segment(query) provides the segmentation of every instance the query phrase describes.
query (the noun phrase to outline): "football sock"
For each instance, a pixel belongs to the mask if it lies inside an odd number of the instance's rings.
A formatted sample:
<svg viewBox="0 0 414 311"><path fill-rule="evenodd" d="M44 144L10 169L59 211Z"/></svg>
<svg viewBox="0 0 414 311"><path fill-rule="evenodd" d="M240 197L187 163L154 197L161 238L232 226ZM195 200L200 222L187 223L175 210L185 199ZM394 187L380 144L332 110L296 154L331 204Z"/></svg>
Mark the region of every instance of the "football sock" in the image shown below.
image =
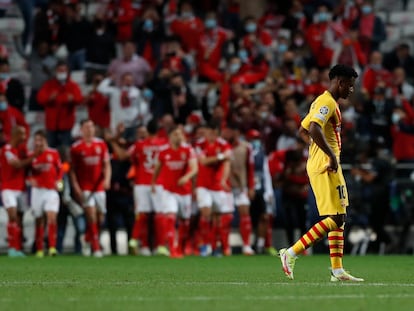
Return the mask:
<svg viewBox="0 0 414 311"><path fill-rule="evenodd" d="M272 242L272 235L273 221L273 217L272 215L268 215L268 220L266 228L265 242L265 246L266 248L271 247L273 243Z"/></svg>
<svg viewBox="0 0 414 311"><path fill-rule="evenodd" d="M149 247L149 239L148 241L149 236L148 231L149 219L149 215L146 213L140 213L137 217L134 226L134 230L137 230L136 239L140 240L140 247Z"/></svg>
<svg viewBox="0 0 414 311"><path fill-rule="evenodd" d="M178 237L179 249L180 251L184 251L186 243L190 242L189 241L189 237L190 221L187 219L182 219L179 221L178 230Z"/></svg>
<svg viewBox="0 0 414 311"><path fill-rule="evenodd" d="M44 247L44 229L43 225L37 225L36 227L35 238L36 250L39 251L43 251Z"/></svg>
<svg viewBox="0 0 414 311"><path fill-rule="evenodd" d="M290 248L288 250L291 255L294 256L301 254L305 250L324 237L329 231L336 230L338 227L334 220L330 217L326 217L326 218L317 223L306 233Z"/></svg>
<svg viewBox="0 0 414 311"><path fill-rule="evenodd" d="M202 245L206 245L210 243L211 226L210 219L206 217L201 216L199 222L199 230L201 243Z"/></svg>
<svg viewBox="0 0 414 311"><path fill-rule="evenodd" d="M250 215L240 215L240 225L239 223L241 238L242 236L243 245L245 246L249 246L250 244L250 237L252 229L252 227Z"/></svg>
<svg viewBox="0 0 414 311"><path fill-rule="evenodd" d="M48 226L48 247L51 248L53 247L54 249L56 246L57 228L57 227L56 223L49 223Z"/></svg>
<svg viewBox="0 0 414 311"><path fill-rule="evenodd" d="M230 232L231 228L231 223L233 218L233 214L221 214L220 217L220 235L223 252L224 253L230 248L229 239Z"/></svg>
<svg viewBox="0 0 414 311"><path fill-rule="evenodd" d="M220 240L220 222L216 220L214 220L211 227L211 242L210 242L213 251L217 249L217 245Z"/></svg>
<svg viewBox="0 0 414 311"><path fill-rule="evenodd" d="M166 226L167 232L166 232L168 247L170 250L171 251L175 250L177 247L177 242L175 229L175 225L177 221L177 217L173 214L171 214L166 217Z"/></svg>
<svg viewBox="0 0 414 311"><path fill-rule="evenodd" d="M328 235L328 239L330 254L331 267L333 271L336 269L342 269L342 260L344 248L344 231L341 227L337 229L329 232Z"/></svg>
<svg viewBox="0 0 414 311"><path fill-rule="evenodd" d="M166 216L162 213L156 213L154 217L155 233L155 247L164 246L165 246L166 242L167 226L167 221Z"/></svg>
<svg viewBox="0 0 414 311"><path fill-rule="evenodd" d="M91 246L93 252L98 251L100 250L99 237L98 225L95 221L94 223L89 224L91 235Z"/></svg>

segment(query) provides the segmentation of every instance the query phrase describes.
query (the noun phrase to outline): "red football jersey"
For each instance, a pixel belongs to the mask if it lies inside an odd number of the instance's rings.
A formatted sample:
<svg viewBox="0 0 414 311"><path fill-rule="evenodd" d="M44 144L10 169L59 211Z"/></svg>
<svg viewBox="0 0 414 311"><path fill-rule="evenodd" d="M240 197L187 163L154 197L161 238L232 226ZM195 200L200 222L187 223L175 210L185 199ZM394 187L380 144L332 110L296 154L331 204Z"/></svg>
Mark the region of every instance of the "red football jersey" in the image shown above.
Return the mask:
<svg viewBox="0 0 414 311"><path fill-rule="evenodd" d="M16 190L23 191L25 188L25 168L15 168L11 166L10 161L14 159L22 159L26 158L27 153L25 148L14 148L9 144L5 144L0 150L0 170L1 182L2 190Z"/></svg>
<svg viewBox="0 0 414 311"><path fill-rule="evenodd" d="M220 191L224 190L221 184L221 180L223 175L223 162L219 162L211 165L203 165L199 162L199 170L197 180L197 187L203 187L212 190L216 191ZM231 152L231 147L223 138L218 138L212 143L203 138L196 142L195 147L196 152L199 157L211 157L216 156L221 153L228 156Z"/></svg>
<svg viewBox="0 0 414 311"><path fill-rule="evenodd" d="M167 142L166 139L157 137L150 137L140 141L138 141L133 145L129 148L128 152L131 158L132 165L134 165L136 174L135 172L134 183L137 185L151 185L154 168L155 161L158 155L161 150L162 146L166 146Z"/></svg>
<svg viewBox="0 0 414 311"><path fill-rule="evenodd" d="M183 194L181 195L191 194L191 180L186 183L185 185L181 186L178 185L178 180L188 172L189 168L189 162L191 159L195 159L195 153L193 149L190 145L186 144L182 144L179 148L175 149L169 146L161 151L158 157L158 160L162 165L160 174L158 179L160 184L167 190L174 193Z"/></svg>
<svg viewBox="0 0 414 311"><path fill-rule="evenodd" d="M31 167L31 178L33 182L33 186L40 188L52 189L56 189L56 184L62 177L61 162L59 154L56 149L48 148L40 155L33 159Z"/></svg>
<svg viewBox="0 0 414 311"><path fill-rule="evenodd" d="M92 142L88 143L81 139L74 143L71 148L71 162L80 187L84 191L103 191L104 189L103 182L104 184L104 178L103 171L105 162L109 161L109 155L107 146L105 142L98 138L94 138Z"/></svg>

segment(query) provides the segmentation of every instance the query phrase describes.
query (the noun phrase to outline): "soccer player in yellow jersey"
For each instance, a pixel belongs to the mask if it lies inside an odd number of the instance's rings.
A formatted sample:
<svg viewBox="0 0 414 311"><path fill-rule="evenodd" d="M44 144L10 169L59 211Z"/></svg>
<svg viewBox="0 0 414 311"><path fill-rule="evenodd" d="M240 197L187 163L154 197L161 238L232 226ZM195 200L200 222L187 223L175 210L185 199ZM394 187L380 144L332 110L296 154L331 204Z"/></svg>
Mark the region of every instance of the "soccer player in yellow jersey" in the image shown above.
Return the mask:
<svg viewBox="0 0 414 311"><path fill-rule="evenodd" d="M358 76L353 68L343 65L335 65L329 72L330 85L328 90L314 100L308 114L301 123L300 134L309 138L310 145L307 166L307 171L316 200L318 211L322 219L317 223L292 246L279 251L284 273L290 279L294 278L293 272L296 259L298 255L328 234L331 264L331 281L349 281L360 282L364 280L353 276L343 269L342 263L344 240L344 230L346 210L348 199L346 185L339 162L341 143L340 131L341 127L341 113L337 102L340 98L345 99L353 92L354 82Z"/></svg>

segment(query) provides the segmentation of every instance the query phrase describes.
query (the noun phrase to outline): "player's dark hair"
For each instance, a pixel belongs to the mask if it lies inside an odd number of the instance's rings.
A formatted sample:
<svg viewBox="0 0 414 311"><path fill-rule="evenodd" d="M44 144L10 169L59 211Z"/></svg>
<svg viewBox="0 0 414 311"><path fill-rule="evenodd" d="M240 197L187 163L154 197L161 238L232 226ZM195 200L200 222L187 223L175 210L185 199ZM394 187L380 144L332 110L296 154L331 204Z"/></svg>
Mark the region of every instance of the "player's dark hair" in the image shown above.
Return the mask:
<svg viewBox="0 0 414 311"><path fill-rule="evenodd" d="M90 119L88 118L84 118L86 119L82 119L79 124L80 124L81 127L86 123L90 121L94 122Z"/></svg>
<svg viewBox="0 0 414 311"><path fill-rule="evenodd" d="M213 130L217 130L220 131L221 127L219 123L220 122L214 121L210 121L206 126L206 128Z"/></svg>
<svg viewBox="0 0 414 311"><path fill-rule="evenodd" d="M150 135L155 135L157 133L158 129L158 123L156 119L151 119L147 124L146 126L147 130Z"/></svg>
<svg viewBox="0 0 414 311"><path fill-rule="evenodd" d="M343 64L338 64L336 65L330 69L329 74L329 79L332 80L335 78L340 77L349 79L353 78L357 78L358 76L357 72L351 67Z"/></svg>
<svg viewBox="0 0 414 311"><path fill-rule="evenodd" d="M34 134L34 136L39 136L45 139L47 139L47 135L45 130L44 129L41 129L37 130Z"/></svg>

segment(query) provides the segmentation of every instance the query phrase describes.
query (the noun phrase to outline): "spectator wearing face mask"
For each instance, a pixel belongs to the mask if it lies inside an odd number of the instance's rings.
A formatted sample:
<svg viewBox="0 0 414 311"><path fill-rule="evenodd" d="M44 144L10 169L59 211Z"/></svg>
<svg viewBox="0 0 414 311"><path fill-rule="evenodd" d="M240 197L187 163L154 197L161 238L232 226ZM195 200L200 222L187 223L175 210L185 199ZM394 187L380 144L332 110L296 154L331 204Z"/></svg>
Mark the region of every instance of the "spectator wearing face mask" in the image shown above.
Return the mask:
<svg viewBox="0 0 414 311"><path fill-rule="evenodd" d="M137 42L137 53L143 57L150 65L154 70L157 65L161 57L161 46L164 35L164 29L159 15L157 11L153 8L149 8L144 11L144 13L142 17L142 21L135 29L133 37L135 42Z"/></svg>
<svg viewBox="0 0 414 311"><path fill-rule="evenodd" d="M326 67L330 66L334 51L334 47L339 37L341 37L344 31L345 30L332 22L332 15L327 6L320 5L313 17L313 22L307 28L305 34L306 40L315 58L316 63L320 67Z"/></svg>
<svg viewBox="0 0 414 311"><path fill-rule="evenodd" d="M208 12L204 21L204 29L199 38L197 46L197 61L199 78L214 81L222 75L218 68L222 57L223 48L227 40L230 40L233 36L233 34L225 30L217 25L217 20L215 12Z"/></svg>
<svg viewBox="0 0 414 311"><path fill-rule="evenodd" d="M260 55L266 55L270 48L272 43L272 39L271 34L267 31L258 26L256 19L252 16L249 16L244 19L244 28L245 34L242 39L242 43L241 44L243 48L247 50L249 54L254 58Z"/></svg>
<svg viewBox="0 0 414 311"><path fill-rule="evenodd" d="M387 86L391 85L392 76L390 72L382 67L382 55L380 51L375 51L371 53L369 63L364 72L362 76L362 92L371 99L374 95L375 89L378 84L382 83Z"/></svg>
<svg viewBox="0 0 414 311"><path fill-rule="evenodd" d="M132 73L127 72L121 77L121 86L116 86L113 79L109 77L103 80L99 85L97 90L103 94L109 96L110 114L110 128L114 131L119 124L121 124L125 126L124 138L129 141L133 141L137 127L144 125L152 118L147 101L143 97L140 89L134 86L134 81Z"/></svg>
<svg viewBox="0 0 414 311"><path fill-rule="evenodd" d="M179 17L171 23L170 30L173 35L179 36L182 42L183 47L186 52L195 51L197 47L197 42L199 41L199 37L202 31L204 26L202 20L194 15L192 3L184 0L181 4Z"/></svg>
<svg viewBox="0 0 414 311"><path fill-rule="evenodd" d="M54 148L61 146L70 146L71 142L71 131L75 122L75 112L76 106L82 103L83 98L79 85L70 78L68 65L64 62L59 62L56 67L55 73L55 77L45 82L37 94L37 100L39 104L45 108L45 126L47 131L48 141L49 145Z"/></svg>
<svg viewBox="0 0 414 311"><path fill-rule="evenodd" d="M21 111L14 107L8 104L8 102L6 94L6 90L0 84L0 115L1 137L0 142L3 143L9 141L13 127L18 126L22 126L26 129L26 133L29 133L29 127L25 120L24 116Z"/></svg>
<svg viewBox="0 0 414 311"><path fill-rule="evenodd" d="M0 86L2 86L5 91L8 103L22 112L25 102L25 96L23 84L19 80L15 78L11 77L9 63L7 59L2 59L4 60L0 60Z"/></svg>
<svg viewBox="0 0 414 311"><path fill-rule="evenodd" d="M367 57L371 52L379 49L380 43L386 40L386 31L384 22L376 15L373 9L372 2L368 0L365 0L361 6L361 14L359 18L355 20L354 25L353 23L352 27L359 30L359 42L361 43L362 49Z"/></svg>

